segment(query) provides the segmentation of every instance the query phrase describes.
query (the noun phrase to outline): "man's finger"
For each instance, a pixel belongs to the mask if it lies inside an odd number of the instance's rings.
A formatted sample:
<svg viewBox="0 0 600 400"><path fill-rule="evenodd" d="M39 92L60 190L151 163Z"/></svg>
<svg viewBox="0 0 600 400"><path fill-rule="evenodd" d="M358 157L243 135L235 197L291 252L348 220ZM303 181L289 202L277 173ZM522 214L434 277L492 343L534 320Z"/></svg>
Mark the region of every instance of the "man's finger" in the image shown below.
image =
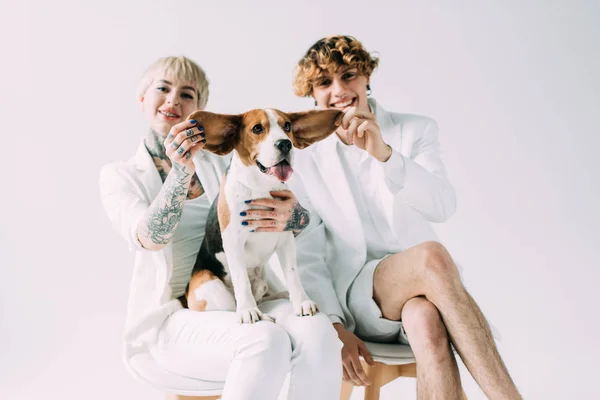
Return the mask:
<svg viewBox="0 0 600 400"><path fill-rule="evenodd" d="M362 365L359 358L357 356L356 358L353 362L353 366L356 374L360 380L361 381L361 385L370 385L371 381L362 367Z"/></svg>
<svg viewBox="0 0 600 400"><path fill-rule="evenodd" d="M357 107L352 107L343 115L342 122L342 128L347 129L350 124L352 120L352 119L357 118L370 120L373 119L373 115L370 113L365 112L360 110L359 111Z"/></svg>
<svg viewBox="0 0 600 400"><path fill-rule="evenodd" d="M363 138L366 129L367 129L369 122L370 121L366 120L360 124L357 129L357 134L359 138Z"/></svg>
<svg viewBox="0 0 600 400"><path fill-rule="evenodd" d="M357 111L357 107L351 107L344 115L342 119L342 128L347 129L351 121L356 115Z"/></svg>
<svg viewBox="0 0 600 400"><path fill-rule="evenodd" d="M362 344L359 344L359 352L363 357L367 363L367 364L372 365L376 364L375 363L371 354L364 343L360 343Z"/></svg>
<svg viewBox="0 0 600 400"><path fill-rule="evenodd" d="M347 368L343 367L343 380L346 381L352 382L352 381L349 376L347 372L346 373L346 369Z"/></svg>
<svg viewBox="0 0 600 400"><path fill-rule="evenodd" d="M351 360L346 360L344 363L344 368L346 372L347 372L350 379L354 384L355 385L359 386L363 386L362 380L357 375L354 367Z"/></svg>

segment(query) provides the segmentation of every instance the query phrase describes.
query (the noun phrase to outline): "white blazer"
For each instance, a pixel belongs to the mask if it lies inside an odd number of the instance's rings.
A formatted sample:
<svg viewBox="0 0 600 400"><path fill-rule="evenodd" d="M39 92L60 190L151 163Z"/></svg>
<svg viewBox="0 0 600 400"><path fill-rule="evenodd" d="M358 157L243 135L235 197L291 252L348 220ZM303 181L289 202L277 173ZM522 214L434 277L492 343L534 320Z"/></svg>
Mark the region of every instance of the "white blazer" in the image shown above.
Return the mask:
<svg viewBox="0 0 600 400"><path fill-rule="evenodd" d="M137 229L140 219L143 218L154 198L158 195L163 183L155 166L142 141L134 157L127 161L107 164L100 170L100 190L102 203L114 229L128 242L129 249L136 251L129 296L125 330L125 345L126 356L130 356L140 351L146 351L147 344L155 342L159 328L168 316L182 307L178 300L172 298L169 282L171 278L173 256L171 242L162 249L154 252L143 248L137 238ZM219 182L228 165L228 159L205 152L200 152L195 158L196 172L211 202L219 192Z"/></svg>
<svg viewBox="0 0 600 400"><path fill-rule="evenodd" d="M137 228L140 221L159 192L163 184L156 168L142 141L134 157L127 161L110 163L102 168L100 175L100 185L101 199L106 212L115 230L128 242L130 250L135 250L135 260L130 289L124 339L124 356L127 366L129 360L133 355L147 351L149 345L155 342L159 329L168 316L182 307L178 300L173 297L169 284L172 273L173 256L171 242L162 249L155 251L144 249L137 239ZM325 262L325 250L314 251L311 247L316 243L322 246L325 242L325 230L319 219L315 216L310 223L296 238L298 271L308 296L320 306L321 311L329 315L342 315L342 311L337 300ZM200 151L195 158L196 173L211 203L219 192L220 181L229 164L230 156L218 156L206 151ZM276 256L271 260L271 268L267 269L269 284L282 285L278 281Z"/></svg>
<svg viewBox="0 0 600 400"><path fill-rule="evenodd" d="M363 188L371 197L381 200L369 206L381 208L399 245L405 249L426 241L438 240L429 222L445 222L455 211L455 191L449 182L441 159L437 125L434 120L421 116L387 112L373 99L369 99L370 106L375 115L385 142L392 147L392 156L384 164L369 156L364 166L370 173L369 185ZM337 138L333 135L324 140L296 153L295 172L290 184L293 190L306 196L300 203L308 206L324 221L327 241L327 265L337 295L337 299L343 311L343 321L347 329L354 330L354 319L349 312L346 299L348 289L366 261L366 242L354 199L337 151ZM322 291L330 286L322 281ZM316 242L314 249L319 248Z"/></svg>

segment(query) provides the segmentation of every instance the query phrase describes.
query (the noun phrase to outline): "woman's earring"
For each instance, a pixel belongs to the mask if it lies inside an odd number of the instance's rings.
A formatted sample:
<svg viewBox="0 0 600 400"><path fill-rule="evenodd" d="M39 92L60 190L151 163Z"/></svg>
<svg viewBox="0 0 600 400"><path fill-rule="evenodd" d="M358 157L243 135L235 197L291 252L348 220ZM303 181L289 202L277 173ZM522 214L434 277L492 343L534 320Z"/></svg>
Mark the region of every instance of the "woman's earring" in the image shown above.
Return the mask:
<svg viewBox="0 0 600 400"><path fill-rule="evenodd" d="M367 96L370 96L372 92L372 91L369 84L367 84Z"/></svg>

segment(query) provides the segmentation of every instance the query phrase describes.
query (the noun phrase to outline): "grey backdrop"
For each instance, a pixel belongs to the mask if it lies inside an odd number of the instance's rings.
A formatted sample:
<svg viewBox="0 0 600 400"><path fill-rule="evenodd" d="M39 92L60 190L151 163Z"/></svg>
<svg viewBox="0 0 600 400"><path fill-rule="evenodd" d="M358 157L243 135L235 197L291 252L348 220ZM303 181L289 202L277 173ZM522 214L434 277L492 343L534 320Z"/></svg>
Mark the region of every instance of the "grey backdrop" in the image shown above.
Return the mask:
<svg viewBox="0 0 600 400"><path fill-rule="evenodd" d="M2 158L0 316L0 399L162 399L163 395L129 378L120 361L120 341L133 258L122 239L112 231L100 205L97 182L99 168L106 162L131 157L145 128L134 94L143 69L159 56L185 54L197 60L206 70L211 82L210 111L239 112L264 106L296 111L313 107L310 100L293 97L291 87L292 68L309 45L322 36L337 33L352 34L381 56L381 66L372 79L373 95L389 110L426 114L439 121L443 154L450 178L458 190L458 213L448 222L436 227L443 242L461 264L466 285L501 334L500 351L526 399L600 399L597 382L600 326L598 316L600 192L598 167L594 163L600 144L598 113L600 109L600 8L597 1L530 1L388 2L347 1L336 3L262 1L250 2L158 1L32 2L2 1L0 36L2 41L1 88ZM385 388L381 399L414 397L414 381L397 381ZM461 364L466 391L471 399L485 398Z"/></svg>

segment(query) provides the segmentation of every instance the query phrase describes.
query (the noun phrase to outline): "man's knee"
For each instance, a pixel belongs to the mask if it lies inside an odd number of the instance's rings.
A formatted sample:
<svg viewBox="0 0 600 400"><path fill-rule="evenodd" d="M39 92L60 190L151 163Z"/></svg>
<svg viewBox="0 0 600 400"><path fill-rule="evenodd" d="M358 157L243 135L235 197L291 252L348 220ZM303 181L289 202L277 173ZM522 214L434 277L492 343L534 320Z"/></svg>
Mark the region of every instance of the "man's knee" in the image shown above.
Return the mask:
<svg viewBox="0 0 600 400"><path fill-rule="evenodd" d="M452 282L459 278L459 274L455 264L446 248L441 243L434 241L428 241L416 246L415 249L419 254L419 258L427 278L436 280L440 280L443 282Z"/></svg>
<svg viewBox="0 0 600 400"><path fill-rule="evenodd" d="M418 297L410 300L406 303L402 312L402 319L403 325L410 343L416 353L423 351L438 353L442 351L447 352L448 340L447 331L438 310L434 304L422 297Z"/></svg>

